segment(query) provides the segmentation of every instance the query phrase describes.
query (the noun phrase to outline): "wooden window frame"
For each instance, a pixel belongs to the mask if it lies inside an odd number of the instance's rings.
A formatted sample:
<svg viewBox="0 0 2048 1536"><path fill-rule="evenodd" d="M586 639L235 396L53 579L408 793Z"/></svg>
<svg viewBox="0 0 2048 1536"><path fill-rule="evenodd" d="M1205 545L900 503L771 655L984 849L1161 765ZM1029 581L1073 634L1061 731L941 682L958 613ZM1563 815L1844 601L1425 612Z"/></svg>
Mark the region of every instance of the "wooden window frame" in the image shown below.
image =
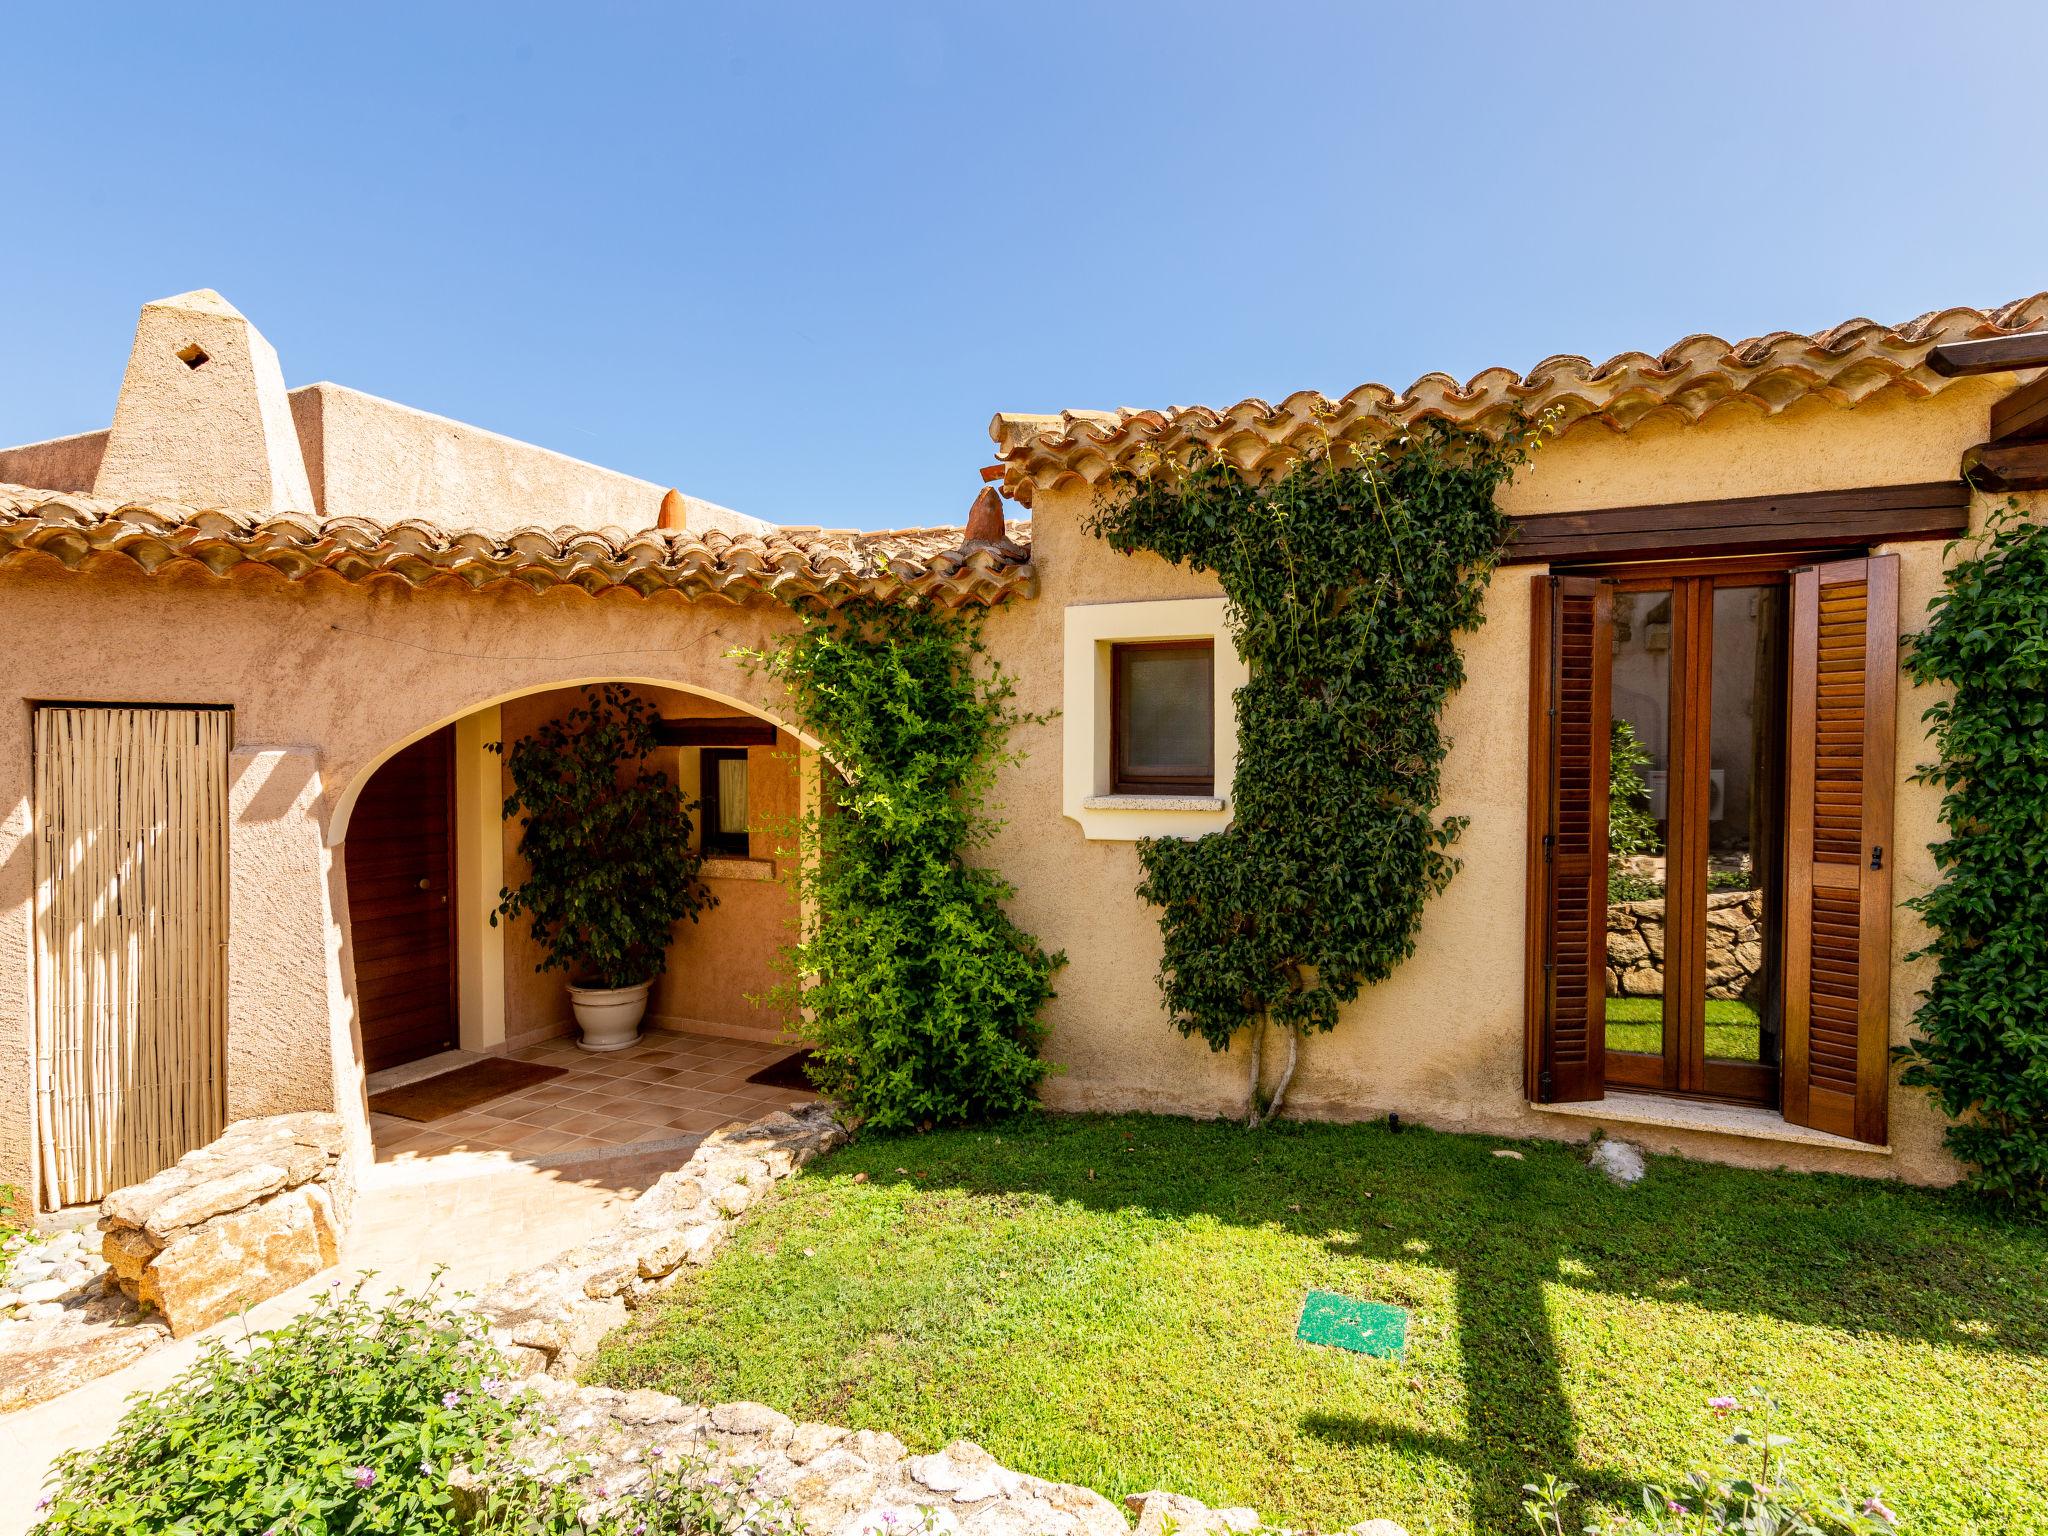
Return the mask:
<svg viewBox="0 0 2048 1536"><path fill-rule="evenodd" d="M1172 797L1215 795L1214 729L1215 687L1215 642L1209 638L1148 641L1116 641L1111 643L1110 756L1112 794ZM1201 655L1208 664L1209 681L1202 693L1205 718L1204 733L1211 743L1209 772L1202 775L1180 775L1145 772L1131 769L1126 762L1127 741L1124 724L1125 662L1136 652L1159 654L1174 652Z"/></svg>
<svg viewBox="0 0 2048 1536"><path fill-rule="evenodd" d="M716 827L720 811L720 796L717 764L722 761L737 760L748 766L749 793L751 789L751 769L748 750L743 747L708 747L700 749L700 785L701 849L707 857L751 858L750 829L737 833L720 833Z"/></svg>
<svg viewBox="0 0 2048 1536"><path fill-rule="evenodd" d="M1616 1052L1613 1072L1589 1032L1565 1028L1551 962L1591 957L1564 954L1575 907L1560 913L1553 845L1559 843L1558 749L1565 693L1559 661L1565 594L1610 593L1623 583L1672 591L1676 619L1681 578L1710 576L1731 587L1785 583L1785 654L1772 714L1778 722L1782 804L1775 833L1767 839L1777 868L1761 875L1774 897L1763 940L1776 958L1780 1056L1773 1105L1788 1123L1882 1146L1888 1131L1891 871L1879 858L1892 825L1899 557L1829 550L1710 560L1591 564L1536 577L1531 659L1525 1089L1534 1104L1599 1099L1607 1088L1645 1090L1678 1098L1756 1101L1754 1078L1764 1066L1699 1060L1697 1076L1677 1090L1670 1086L1666 1056L1685 1032L1667 1030L1666 1054ZM1673 640L1673 702L1711 719L1711 617ZM1692 894L1680 866L1693 853L1673 840L1667 851L1666 1018L1675 981L1698 940L1684 910ZM1700 762L1687 767L1676 722L1668 759L1670 804L1700 798L1691 820L1703 835L1711 781ZM1688 600L1711 609L1715 585L1701 581ZM1837 721L1824 736L1815 718L1830 711ZM1604 836L1596 839L1596 874L1604 871ZM1596 641L1605 601L1592 597ZM1654 1069L1655 1079L1634 1083L1635 1067ZM1584 823L1605 825L1597 802ZM1856 893L1854 916L1844 915L1847 892ZM1858 794L1858 822L1843 833ZM1849 1082L1841 1065L1853 1057L1856 1076ZM1711 745L1705 730L1688 737Z"/></svg>
<svg viewBox="0 0 2048 1536"><path fill-rule="evenodd" d="M1705 1055L1707 838L1711 786L1712 616L1716 591L1771 586L1785 590L1789 620L1791 562L1700 561L1677 566L1610 566L1604 579L1617 592L1670 591L1674 618L1667 688L1667 816L1685 836L1666 845L1663 1054L1609 1050L1605 1055L1605 1077L1610 1087L1777 1107L1781 1104L1780 1066L1709 1058ZM1767 952L1783 979L1781 847L1771 849L1766 867ZM1772 793L1780 799L1774 837L1782 845L1785 829L1783 806L1785 764L1781 741ZM1785 729L1787 653L1771 707L1781 732ZM1606 718L1612 719L1612 697L1604 701ZM1783 1013L1778 1020L1782 1050Z"/></svg>

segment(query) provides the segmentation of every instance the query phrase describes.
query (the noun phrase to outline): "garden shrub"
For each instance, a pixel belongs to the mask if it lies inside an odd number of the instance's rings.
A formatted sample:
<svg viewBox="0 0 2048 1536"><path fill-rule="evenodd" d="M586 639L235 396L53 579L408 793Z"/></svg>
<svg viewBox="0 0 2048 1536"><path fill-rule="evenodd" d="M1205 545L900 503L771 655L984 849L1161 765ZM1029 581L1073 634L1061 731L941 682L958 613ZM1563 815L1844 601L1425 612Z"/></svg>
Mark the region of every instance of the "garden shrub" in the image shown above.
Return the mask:
<svg viewBox="0 0 2048 1536"><path fill-rule="evenodd" d="M535 970L563 969L573 985L609 988L637 986L664 972L672 929L684 916L693 921L717 900L697 879L702 857L690 851L690 809L673 781L648 761L658 745L657 716L651 706L621 683L585 687L583 705L511 745L491 743L505 758L514 785L502 815L525 817L518 849L529 870L521 884L503 889L490 922L527 916L543 955Z"/></svg>
<svg viewBox="0 0 2048 1536"><path fill-rule="evenodd" d="M1064 955L1050 955L1002 909L1013 887L962 857L997 828L982 806L1011 729L1030 718L1013 708L1014 678L987 657L979 613L862 601L830 611L802 611L800 628L769 651L744 656L784 688L797 722L839 771L824 774L827 804L801 827L797 882L816 919L784 957L793 977L785 1000L808 1013L811 1079L866 1124L881 1129L919 1128L1009 1114L1030 1106L1048 1066L1037 1053L1045 1028L1037 1016Z"/></svg>
<svg viewBox="0 0 2048 1536"><path fill-rule="evenodd" d="M1658 851L1657 825L1649 810L1650 794L1642 772L1652 761L1632 722L1617 716L1611 726L1609 780L1609 901L1629 902L1660 898L1664 893L1663 883L1649 876L1635 873L1625 863L1632 856Z"/></svg>
<svg viewBox="0 0 2048 1536"><path fill-rule="evenodd" d="M212 1536L228 1532L285 1536L337 1536L341 1533L451 1533L460 1530L447 1474L457 1464L481 1465L500 1455L522 1420L493 1389L504 1367L474 1315L450 1312L432 1296L398 1296L380 1307L369 1305L358 1286L323 1293L308 1310L239 1353L217 1339L163 1392L135 1400L105 1444L61 1455L39 1536Z"/></svg>
<svg viewBox="0 0 2048 1536"><path fill-rule="evenodd" d="M1905 904L1925 916L1934 936L1916 955L1936 958L1940 968L1915 1017L1917 1037L1896 1053L1905 1061L1904 1084L1929 1087L1952 1120L1946 1143L1969 1166L1972 1187L2009 1209L2038 1219L2048 1215L2048 526L2028 521L2014 504L1992 517L1976 553L1951 567L1927 628L1913 639L1906 667L1916 683L1947 685L1953 693L1925 711L1940 758L1915 776L1944 790L1941 813L1949 837L1931 848L1940 881Z"/></svg>
<svg viewBox="0 0 2048 1536"><path fill-rule="evenodd" d="M1284 1030L1289 1057L1266 1113L1279 1113L1302 1035L1333 1029L1340 1007L1411 955L1424 903L1445 888L1460 864L1451 851L1465 820L1435 817L1446 750L1440 711L1465 678L1456 637L1481 623L1484 593L1511 531L1494 498L1525 454L1527 435L1518 429L1493 440L1435 422L1401 439L1365 448L1330 447L1264 483L1203 452L1115 477L1089 524L1119 552L1145 550L1217 575L1228 600L1227 624L1251 680L1237 692L1238 742L1231 826L1195 840L1151 839L1139 843L1143 897L1160 907L1164 950L1159 977L1174 1027L1223 1051L1242 1030L1251 1029L1249 1119L1258 1122L1259 1047L1268 1021Z"/></svg>

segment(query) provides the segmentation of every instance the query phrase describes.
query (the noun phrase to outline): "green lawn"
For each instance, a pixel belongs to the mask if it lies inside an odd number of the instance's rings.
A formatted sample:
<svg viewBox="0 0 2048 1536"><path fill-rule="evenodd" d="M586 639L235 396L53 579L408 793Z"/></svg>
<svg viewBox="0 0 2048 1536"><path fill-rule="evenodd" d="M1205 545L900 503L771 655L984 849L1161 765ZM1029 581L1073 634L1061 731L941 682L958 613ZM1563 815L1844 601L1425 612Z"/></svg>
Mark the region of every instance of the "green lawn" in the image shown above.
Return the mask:
<svg viewBox="0 0 2048 1536"><path fill-rule="evenodd" d="M817 1164L748 1216L731 1247L610 1341L593 1379L707 1399L758 1399L801 1417L897 1431L919 1450L965 1435L1020 1469L1121 1494L1158 1486L1258 1508L1269 1521L1331 1529L1373 1514L1397 1518L1413 1532L1522 1532L1519 1484L1548 1472L1572 1478L1607 1508L1634 1508L1638 1480L1673 1475L1716 1456L1724 1431L1704 1405L1716 1393L1777 1395L1811 1472L1883 1489L1915 1533L2048 1530L2048 1231L2002 1226L1956 1199L1846 1178L1762 1174L1656 1158L1641 1185L1613 1187L1563 1145L1520 1142L1521 1160L1491 1155L1503 1142L1383 1127L1284 1124L1264 1131L1162 1118L1047 1117L1002 1129L863 1141ZM1413 1308L1406 1361L1379 1361L1292 1340L1310 1286Z"/></svg>
<svg viewBox="0 0 2048 1536"><path fill-rule="evenodd" d="M1709 1058L1745 1061L1760 1060L1760 1017L1755 1007L1741 1000L1705 999L1705 1052ZM1610 1050L1662 1053L1662 998L1608 997L1605 1001L1606 1045Z"/></svg>

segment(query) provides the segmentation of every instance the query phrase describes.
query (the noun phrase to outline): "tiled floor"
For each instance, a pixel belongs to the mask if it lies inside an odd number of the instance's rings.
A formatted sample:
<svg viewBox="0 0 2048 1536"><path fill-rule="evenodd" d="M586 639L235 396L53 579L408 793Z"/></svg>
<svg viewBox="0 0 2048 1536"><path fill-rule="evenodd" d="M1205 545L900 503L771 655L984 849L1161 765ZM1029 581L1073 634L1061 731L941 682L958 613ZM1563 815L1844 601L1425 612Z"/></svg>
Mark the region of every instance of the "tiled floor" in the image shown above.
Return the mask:
<svg viewBox="0 0 2048 1536"><path fill-rule="evenodd" d="M517 1051L513 1058L564 1068L566 1074L458 1114L425 1124L373 1113L371 1125L379 1163L430 1157L460 1151L508 1153L517 1158L549 1158L674 1140L814 1098L809 1092L747 1083L750 1074L790 1053L791 1047L651 1030L627 1050L601 1054L584 1052L566 1037Z"/></svg>

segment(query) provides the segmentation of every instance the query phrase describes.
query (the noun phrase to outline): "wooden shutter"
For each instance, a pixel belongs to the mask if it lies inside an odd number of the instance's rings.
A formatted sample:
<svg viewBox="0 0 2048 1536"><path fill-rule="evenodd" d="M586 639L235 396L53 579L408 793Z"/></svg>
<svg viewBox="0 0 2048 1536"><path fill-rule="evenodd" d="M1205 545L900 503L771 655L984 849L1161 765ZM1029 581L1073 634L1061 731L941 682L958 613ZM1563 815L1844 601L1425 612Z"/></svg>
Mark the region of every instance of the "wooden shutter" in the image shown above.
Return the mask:
<svg viewBox="0 0 2048 1536"><path fill-rule="evenodd" d="M1611 589L1592 577L1538 577L1533 651L1531 757L1530 1096L1540 1102L1595 1100L1603 1096L1606 953L1609 671L1611 664Z"/></svg>
<svg viewBox="0 0 2048 1536"><path fill-rule="evenodd" d="M1785 975L1783 1054L1785 1119L1794 1123L1879 1144L1885 1142L1889 1066L1890 882L1897 646L1897 558L1884 556L1830 563L1797 571L1793 579L1787 756Z"/></svg>

